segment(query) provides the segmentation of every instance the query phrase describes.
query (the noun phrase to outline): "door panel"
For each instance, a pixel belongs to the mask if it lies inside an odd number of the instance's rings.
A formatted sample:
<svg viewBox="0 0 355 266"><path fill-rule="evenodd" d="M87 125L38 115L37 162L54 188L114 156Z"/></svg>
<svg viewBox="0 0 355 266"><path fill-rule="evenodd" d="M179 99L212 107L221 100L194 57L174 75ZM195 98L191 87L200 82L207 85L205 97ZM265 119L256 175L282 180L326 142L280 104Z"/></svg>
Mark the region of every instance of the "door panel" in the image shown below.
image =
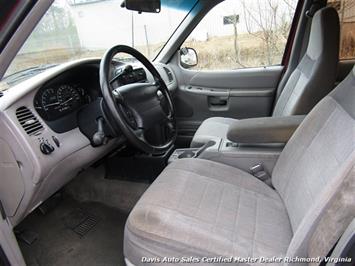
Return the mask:
<svg viewBox="0 0 355 266"><path fill-rule="evenodd" d="M283 71L286 55L290 53L298 19L301 13L295 10L302 10L302 1L294 0L286 2L282 0L268 1L225 0L219 3L206 13L198 24L192 27L189 35L180 46L181 50L176 51L169 64L174 71L179 85L175 98L178 126L178 143L188 146L191 139L196 130L203 120L216 116L240 119L267 116L271 114L277 87Z"/></svg>
<svg viewBox="0 0 355 266"><path fill-rule="evenodd" d="M171 64L172 67L178 80L179 86L174 98L175 102L179 136L178 145L185 146L191 141L192 137L200 124L207 118L216 116L229 117L238 119L268 116L271 114L275 92L284 66L278 66L221 71L212 71L190 70L185 69L176 64Z"/></svg>

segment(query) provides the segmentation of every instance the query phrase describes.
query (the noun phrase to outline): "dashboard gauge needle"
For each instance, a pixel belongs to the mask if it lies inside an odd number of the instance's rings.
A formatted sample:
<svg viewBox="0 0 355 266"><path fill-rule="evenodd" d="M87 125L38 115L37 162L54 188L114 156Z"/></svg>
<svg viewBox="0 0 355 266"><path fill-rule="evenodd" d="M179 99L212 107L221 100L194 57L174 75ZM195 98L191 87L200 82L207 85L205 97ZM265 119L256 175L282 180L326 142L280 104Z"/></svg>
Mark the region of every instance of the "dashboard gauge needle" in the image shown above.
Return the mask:
<svg viewBox="0 0 355 266"><path fill-rule="evenodd" d="M71 101L72 100L74 99L72 97L68 99L62 103L61 102L62 105L67 103Z"/></svg>
<svg viewBox="0 0 355 266"><path fill-rule="evenodd" d="M44 108L56 105L60 105L60 103L59 102L55 102L55 103L48 104L43 106Z"/></svg>

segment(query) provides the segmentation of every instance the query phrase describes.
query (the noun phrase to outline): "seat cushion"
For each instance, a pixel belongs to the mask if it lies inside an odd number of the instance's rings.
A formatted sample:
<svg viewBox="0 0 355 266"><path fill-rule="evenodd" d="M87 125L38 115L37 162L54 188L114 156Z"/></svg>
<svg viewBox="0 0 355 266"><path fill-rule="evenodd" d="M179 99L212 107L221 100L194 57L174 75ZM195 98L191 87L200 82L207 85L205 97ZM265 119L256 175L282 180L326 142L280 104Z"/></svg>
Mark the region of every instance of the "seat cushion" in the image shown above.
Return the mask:
<svg viewBox="0 0 355 266"><path fill-rule="evenodd" d="M220 138L225 139L227 138L227 134L229 127L233 122L237 121L236 119L219 117L211 117L202 122L202 123L196 132L190 145L192 148L202 146L205 142L206 144L209 140L213 140L215 138Z"/></svg>
<svg viewBox="0 0 355 266"><path fill-rule="evenodd" d="M285 255L292 236L291 226L283 203L277 192L251 175L236 168L210 161L198 159L182 159L168 166L144 194L132 211L126 223L124 245L124 253L126 258L135 265L143 265L141 257L182 257L195 256L200 258L213 256L238 257L281 256Z"/></svg>

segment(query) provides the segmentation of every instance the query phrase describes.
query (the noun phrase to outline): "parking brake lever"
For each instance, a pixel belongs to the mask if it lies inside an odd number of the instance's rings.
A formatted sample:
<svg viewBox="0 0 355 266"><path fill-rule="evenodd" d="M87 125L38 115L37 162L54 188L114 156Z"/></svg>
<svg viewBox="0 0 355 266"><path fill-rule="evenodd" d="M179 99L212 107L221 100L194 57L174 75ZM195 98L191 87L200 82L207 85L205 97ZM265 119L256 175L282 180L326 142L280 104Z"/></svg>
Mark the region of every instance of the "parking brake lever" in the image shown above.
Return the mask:
<svg viewBox="0 0 355 266"><path fill-rule="evenodd" d="M215 145L216 142L211 140L209 141L202 146L195 152L195 156L194 156L195 158L200 157L198 156L208 148L214 145Z"/></svg>

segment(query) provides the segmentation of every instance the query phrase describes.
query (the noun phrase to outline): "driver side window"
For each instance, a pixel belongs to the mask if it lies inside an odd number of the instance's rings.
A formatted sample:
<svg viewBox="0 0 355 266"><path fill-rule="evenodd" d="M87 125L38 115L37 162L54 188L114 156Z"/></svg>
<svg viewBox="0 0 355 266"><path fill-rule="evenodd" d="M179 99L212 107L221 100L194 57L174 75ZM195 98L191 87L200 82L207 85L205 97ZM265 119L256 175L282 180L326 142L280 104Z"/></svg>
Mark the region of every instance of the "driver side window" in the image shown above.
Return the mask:
<svg viewBox="0 0 355 266"><path fill-rule="evenodd" d="M192 48L196 51L198 58L198 62L194 67L195 69L206 70L226 70L277 65L281 63L296 7L298 0L226 0L215 7L206 15L186 40L182 46ZM187 65L182 64L184 68Z"/></svg>

